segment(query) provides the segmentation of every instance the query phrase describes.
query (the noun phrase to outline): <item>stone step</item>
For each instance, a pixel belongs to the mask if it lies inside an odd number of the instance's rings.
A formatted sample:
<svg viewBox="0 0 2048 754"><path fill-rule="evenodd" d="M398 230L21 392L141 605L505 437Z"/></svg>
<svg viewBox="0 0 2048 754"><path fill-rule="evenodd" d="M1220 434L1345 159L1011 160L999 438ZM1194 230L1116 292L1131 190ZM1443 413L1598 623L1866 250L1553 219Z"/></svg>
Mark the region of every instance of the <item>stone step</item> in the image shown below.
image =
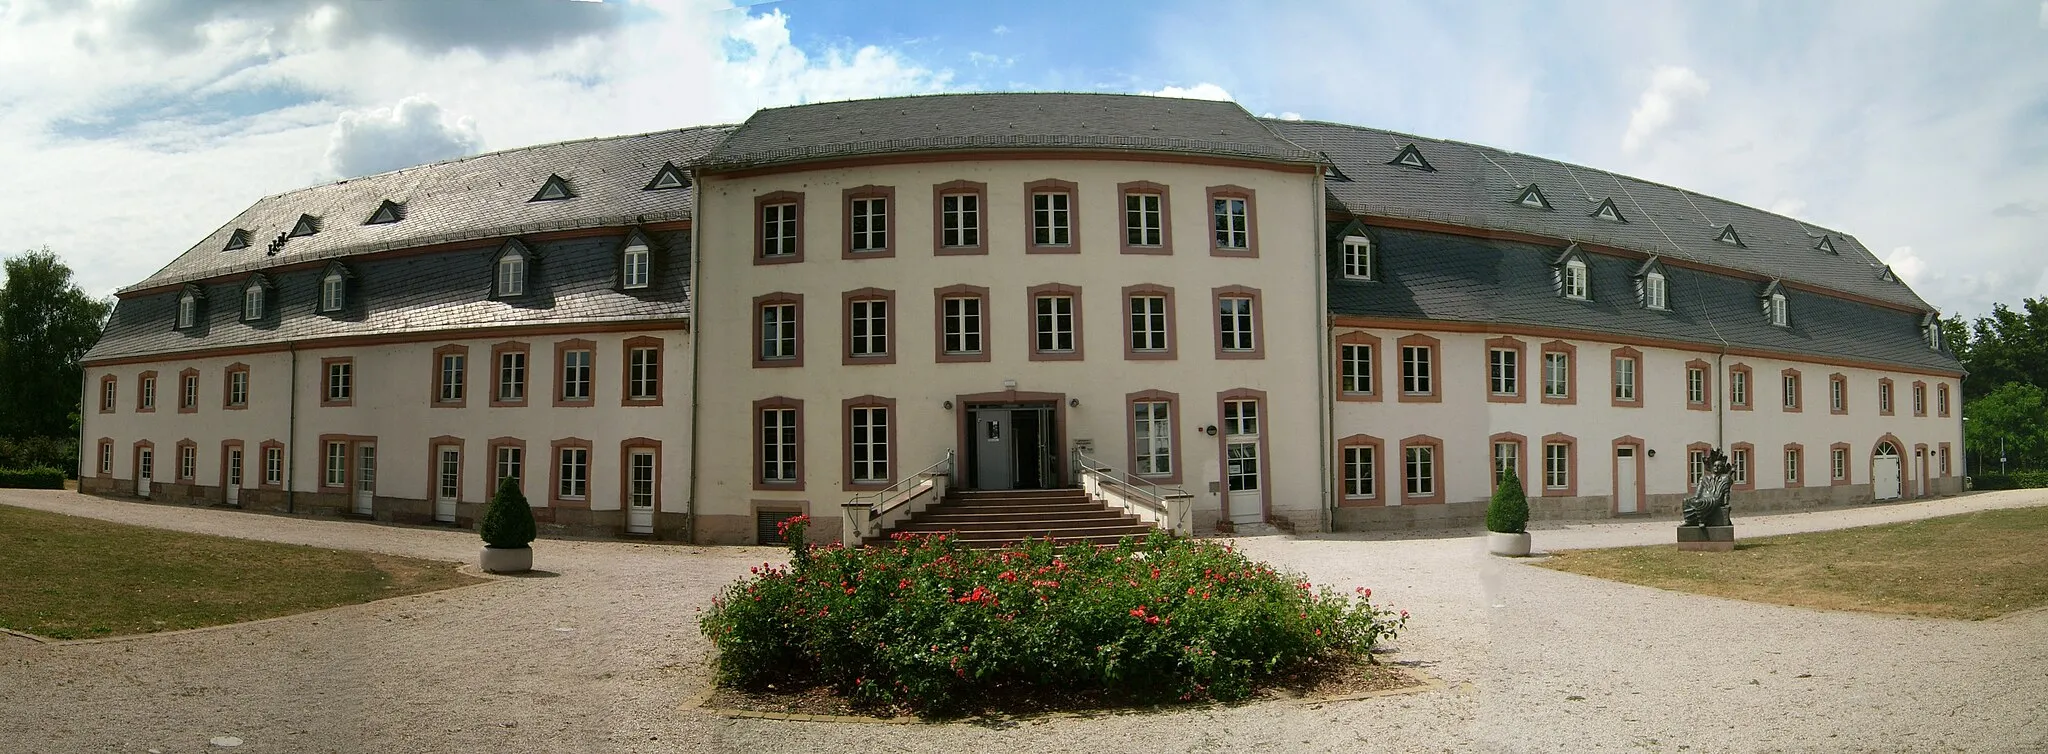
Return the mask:
<svg viewBox="0 0 2048 754"><path fill-rule="evenodd" d="M1003 540L1012 541L1049 536L1061 539L1095 536L1115 536L1126 535L1141 536L1149 530L1147 526L1129 523L1111 523L1102 525L1014 525L1002 528L984 529L922 529L918 531L953 531L963 540Z"/></svg>
<svg viewBox="0 0 2048 754"><path fill-rule="evenodd" d="M1035 540L1045 538L1046 533L1002 532L963 532L953 538L963 546L973 549L994 549L1019 543L1027 539ZM1145 537L1150 528L1139 527L1133 530L1115 533L1076 535L1061 533L1052 533L1054 544L1059 545L1082 543L1100 546L1114 546L1127 536L1137 538Z"/></svg>
<svg viewBox="0 0 2048 754"><path fill-rule="evenodd" d="M1120 511L1110 510L1097 506L1089 510L1063 513L1051 517L1041 511L995 512L962 512L948 507L936 507L920 513L910 519L909 523L987 521L1081 520L1123 518L1129 515Z"/></svg>
<svg viewBox="0 0 2048 754"><path fill-rule="evenodd" d="M1085 497L1085 492L1078 488L1055 488L1036 490L969 490L953 489L948 491L947 497L954 499L1001 498L1029 498L1070 496L1075 497Z"/></svg>
<svg viewBox="0 0 2048 754"><path fill-rule="evenodd" d="M1039 503L988 503L984 504L942 503L926 509L923 514L951 514L962 515L1007 514L1015 513L1051 517L1105 510L1104 504L1094 502L1082 501L1078 502Z"/></svg>
<svg viewBox="0 0 2048 754"><path fill-rule="evenodd" d="M936 521L914 522L898 527L901 531L958 531L962 532L1023 530L1060 532L1109 528L1124 528L1142 525L1134 516L1116 516L1081 519L1060 519Z"/></svg>

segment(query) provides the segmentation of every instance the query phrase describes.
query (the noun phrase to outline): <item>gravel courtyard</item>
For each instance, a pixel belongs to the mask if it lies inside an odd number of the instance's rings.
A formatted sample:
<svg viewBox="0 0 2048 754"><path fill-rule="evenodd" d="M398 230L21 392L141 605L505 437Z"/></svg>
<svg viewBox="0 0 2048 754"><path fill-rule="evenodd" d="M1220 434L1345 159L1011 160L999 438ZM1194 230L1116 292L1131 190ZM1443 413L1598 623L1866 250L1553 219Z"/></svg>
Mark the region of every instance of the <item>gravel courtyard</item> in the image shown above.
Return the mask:
<svg viewBox="0 0 2048 754"><path fill-rule="evenodd" d="M0 634L0 752L482 752L1477 751L1481 752L1636 751L2018 752L2048 750L2048 609L1975 623L1822 612L1680 594L1592 579L1484 556L1482 539L1461 533L1396 537L1337 535L1240 539L1250 554L1332 585L1372 587L1376 597L1415 614L1392 659L1416 663L1448 684L1444 690L1319 705L1278 702L1002 724L880 725L725 719L682 707L708 683L709 644L696 632L696 618L722 586L783 551L606 542L537 541L536 566L552 573L242 625L125 640L45 645ZM111 501L65 492L0 490L0 503L156 527L468 562L481 543L470 533ZM1737 519L1741 537L1836 528L1991 508L2048 504L2048 492L2014 491L1867 508ZM1538 530L1538 550L1669 542L1672 521L1631 521ZM222 735L243 741L231 749L208 743Z"/></svg>

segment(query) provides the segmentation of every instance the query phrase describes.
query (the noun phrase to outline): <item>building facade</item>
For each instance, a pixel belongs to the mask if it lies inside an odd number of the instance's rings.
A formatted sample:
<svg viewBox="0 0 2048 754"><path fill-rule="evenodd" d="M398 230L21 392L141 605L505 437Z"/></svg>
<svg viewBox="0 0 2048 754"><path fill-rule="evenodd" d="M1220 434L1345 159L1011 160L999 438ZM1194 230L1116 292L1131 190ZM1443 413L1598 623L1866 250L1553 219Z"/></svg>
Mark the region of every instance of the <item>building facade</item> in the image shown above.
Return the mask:
<svg viewBox="0 0 2048 754"><path fill-rule="evenodd" d="M1851 236L1667 186L1487 148L1346 126L1256 119L1233 104L1111 95L994 94L858 101L762 110L743 124L541 146L396 171L266 198L120 298L104 338L87 357L82 490L172 501L470 526L500 478L516 478L546 531L736 543L760 541L793 512L835 518L842 504L937 466L960 488L1068 487L1077 461L1106 465L1192 494L1198 529L1264 524L1308 531L1475 523L1500 468L1520 472L1538 518L1591 518L1673 512L1712 449L1738 462L1737 510L1783 509L1958 492L1960 367L1932 327L1932 311Z"/></svg>

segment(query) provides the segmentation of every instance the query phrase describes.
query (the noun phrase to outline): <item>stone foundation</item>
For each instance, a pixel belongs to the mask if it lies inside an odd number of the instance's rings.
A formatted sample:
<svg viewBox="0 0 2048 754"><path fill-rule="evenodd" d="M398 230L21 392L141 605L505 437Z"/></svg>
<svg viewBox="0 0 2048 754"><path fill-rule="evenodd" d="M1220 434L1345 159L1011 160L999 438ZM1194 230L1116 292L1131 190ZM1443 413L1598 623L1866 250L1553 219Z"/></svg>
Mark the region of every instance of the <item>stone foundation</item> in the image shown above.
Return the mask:
<svg viewBox="0 0 2048 754"><path fill-rule="evenodd" d="M1338 531L1374 531L1420 529L1462 529L1484 527L1486 500L1436 505L1342 508L1335 512L1333 528ZM1730 494L1731 513L1739 521L1743 516L1802 511L1873 503L1873 492L1870 484L1736 491ZM1557 497L1530 497L1530 521L1591 521L1608 519L1679 518L1684 494L1647 494L1643 513L1615 514L1611 496ZM1930 497L1959 494L1963 483L1960 477L1932 480Z"/></svg>
<svg viewBox="0 0 2048 754"><path fill-rule="evenodd" d="M247 512L374 520L383 523L474 530L486 507L484 503L459 503L453 523L434 521L431 500L379 496L372 500L372 513L367 517L353 513L353 496L344 492L297 492L288 499L283 489L241 489L238 508ZM643 534L626 534L624 511L537 507L533 509L539 535L550 537L651 538ZM103 497L171 505L223 505L221 487L153 482L151 498L143 499L132 494L134 481L99 477L80 478L79 492ZM655 512L652 540L683 541L688 534L688 513Z"/></svg>

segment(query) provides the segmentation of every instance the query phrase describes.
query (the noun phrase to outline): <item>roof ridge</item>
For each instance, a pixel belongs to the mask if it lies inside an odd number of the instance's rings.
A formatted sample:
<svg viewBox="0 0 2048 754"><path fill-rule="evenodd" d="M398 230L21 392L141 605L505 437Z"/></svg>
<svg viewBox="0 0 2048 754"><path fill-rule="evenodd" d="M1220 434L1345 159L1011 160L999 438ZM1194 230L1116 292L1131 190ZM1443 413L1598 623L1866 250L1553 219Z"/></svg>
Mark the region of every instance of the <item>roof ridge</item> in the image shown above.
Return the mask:
<svg viewBox="0 0 2048 754"><path fill-rule="evenodd" d="M1348 128L1439 143L1456 145L1541 160L1572 168L1594 171L1618 178L1694 195L1795 222L1813 229L1844 238L1856 240L1852 234L1788 215L1760 208L1740 202L1668 184L1582 163L1513 150L1507 148L1454 139L1418 135L1391 129L1330 121L1305 119L1292 120L1259 116L1259 121L1271 123L1300 123Z"/></svg>
<svg viewBox="0 0 2048 754"><path fill-rule="evenodd" d="M1066 95L1169 100L1180 100L1234 105L1244 111L1242 104L1232 100L1219 100L1127 92L1064 90L1033 90L1013 91L984 91L930 92L896 95L884 97L853 97L818 100L787 105L759 108L753 113L787 110L823 105L857 102L869 103L919 99L955 98L998 96Z"/></svg>

